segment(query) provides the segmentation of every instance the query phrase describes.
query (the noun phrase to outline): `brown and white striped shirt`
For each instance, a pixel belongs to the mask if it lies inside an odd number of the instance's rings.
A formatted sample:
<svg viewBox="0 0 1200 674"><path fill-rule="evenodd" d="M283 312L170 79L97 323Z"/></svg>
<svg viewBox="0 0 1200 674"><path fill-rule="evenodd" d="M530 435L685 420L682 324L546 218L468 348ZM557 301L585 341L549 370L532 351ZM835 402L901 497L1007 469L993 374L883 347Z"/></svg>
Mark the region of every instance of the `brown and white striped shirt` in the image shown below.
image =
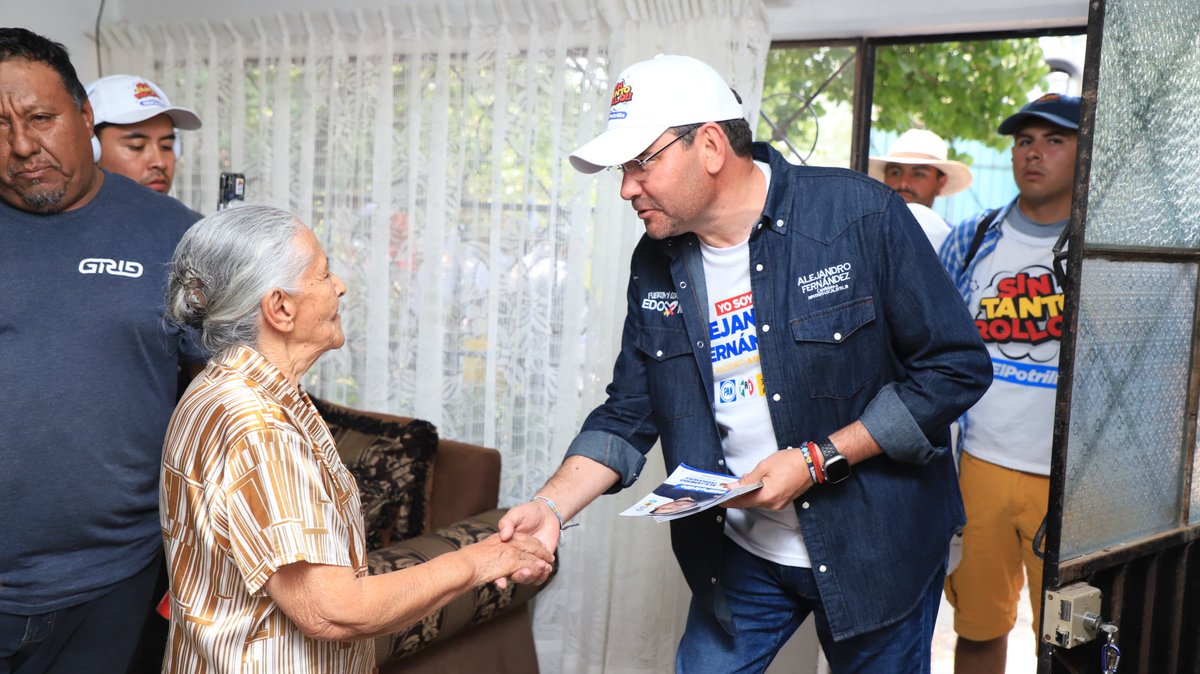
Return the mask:
<svg viewBox="0 0 1200 674"><path fill-rule="evenodd" d="M212 361L181 400L172 417L165 440L160 497L160 516L170 577L171 625L163 672L332 674L373 672L373 646L369 640L350 642L319 641L306 637L266 594L264 584L278 568L297 561L351 567L359 577L367 575L363 522L357 485L339 458L327 428L307 395L289 384L282 374L257 351L242 347Z"/></svg>

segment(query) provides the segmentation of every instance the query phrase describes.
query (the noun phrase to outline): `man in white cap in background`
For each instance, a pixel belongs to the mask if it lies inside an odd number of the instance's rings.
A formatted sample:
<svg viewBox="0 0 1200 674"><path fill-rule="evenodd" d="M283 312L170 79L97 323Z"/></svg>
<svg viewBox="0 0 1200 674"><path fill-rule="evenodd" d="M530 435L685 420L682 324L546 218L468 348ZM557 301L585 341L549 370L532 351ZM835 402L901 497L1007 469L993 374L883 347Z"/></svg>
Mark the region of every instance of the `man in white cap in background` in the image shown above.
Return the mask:
<svg viewBox="0 0 1200 674"><path fill-rule="evenodd" d="M93 159L102 169L125 177L166 196L172 187L179 151L176 129L193 130L201 128L201 120L192 110L172 105L165 92L149 79L125 74L102 77L85 87L93 112L94 122L92 142ZM160 670L167 636L167 622L152 616L144 625L135 661L130 667L129 674ZM187 363L181 371L178 385L181 392L202 366ZM160 567L154 596L161 596L167 589L165 567ZM202 217L199 213L192 212L193 220Z"/></svg>
<svg viewBox="0 0 1200 674"><path fill-rule="evenodd" d="M614 87L606 131L571 154L571 164L585 174L612 166L621 172L621 192L647 230L633 253L623 337L606 401L590 414L559 469L528 503L514 507L500 522L501 537L527 531L555 550L564 524L599 495L630 487L642 472L646 454L660 440L668 474L681 464L738 477L730 486L761 483L762 487L708 510L670 522L674 552L694 596L676 658L676 672L699 674L763 671L793 632L811 615L834 672L927 672L949 540L965 521L949 444L949 423L983 394L992 376L982 340L901 198L878 182L846 169L794 166L767 144L753 142L740 100L713 68L691 57L662 56L627 67Z"/></svg>
<svg viewBox="0 0 1200 674"><path fill-rule="evenodd" d="M941 216L932 210L934 199L939 196L950 196L966 189L972 183L973 177L969 167L961 162L948 159L948 148L946 142L934 132L923 129L909 129L892 144L887 155L869 157L869 175L895 189L909 207L927 235L934 249L938 250L950 231L950 227Z"/></svg>
<svg viewBox="0 0 1200 674"><path fill-rule="evenodd" d="M201 120L192 110L172 105L164 92L156 84L145 78L122 74L104 77L89 84L86 89L94 114L95 139L93 143L94 158L103 169L126 176L142 185L164 194L168 193L172 186L178 154L176 129L193 130L201 128Z"/></svg>

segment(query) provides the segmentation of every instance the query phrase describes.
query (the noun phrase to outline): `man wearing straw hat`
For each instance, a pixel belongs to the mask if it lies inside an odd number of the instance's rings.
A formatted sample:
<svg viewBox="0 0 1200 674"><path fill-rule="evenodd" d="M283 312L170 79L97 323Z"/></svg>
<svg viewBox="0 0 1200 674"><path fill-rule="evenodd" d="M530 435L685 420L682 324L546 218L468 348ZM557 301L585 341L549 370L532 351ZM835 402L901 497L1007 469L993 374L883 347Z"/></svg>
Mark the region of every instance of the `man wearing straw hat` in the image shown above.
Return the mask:
<svg viewBox="0 0 1200 674"><path fill-rule="evenodd" d="M970 169L961 162L949 160L947 143L934 132L922 129L911 129L900 136L892 145L887 155L870 157L868 174L893 188L908 205L925 232L935 250L939 249L951 228L932 208L934 199L939 196L950 196L964 190L971 185L973 178Z"/></svg>

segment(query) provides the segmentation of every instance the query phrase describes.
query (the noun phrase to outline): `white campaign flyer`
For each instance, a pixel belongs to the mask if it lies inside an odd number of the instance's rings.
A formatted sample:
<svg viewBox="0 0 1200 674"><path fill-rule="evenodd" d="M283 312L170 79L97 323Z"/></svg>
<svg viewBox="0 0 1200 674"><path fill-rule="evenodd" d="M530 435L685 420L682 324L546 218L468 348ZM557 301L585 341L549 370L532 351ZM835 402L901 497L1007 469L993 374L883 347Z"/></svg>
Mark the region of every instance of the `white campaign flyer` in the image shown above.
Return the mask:
<svg viewBox="0 0 1200 674"><path fill-rule="evenodd" d="M731 490L727 485L738 480L737 476L701 471L681 463L666 480L645 497L620 514L624 516L649 516L659 522L668 521L700 512L762 486L761 482Z"/></svg>

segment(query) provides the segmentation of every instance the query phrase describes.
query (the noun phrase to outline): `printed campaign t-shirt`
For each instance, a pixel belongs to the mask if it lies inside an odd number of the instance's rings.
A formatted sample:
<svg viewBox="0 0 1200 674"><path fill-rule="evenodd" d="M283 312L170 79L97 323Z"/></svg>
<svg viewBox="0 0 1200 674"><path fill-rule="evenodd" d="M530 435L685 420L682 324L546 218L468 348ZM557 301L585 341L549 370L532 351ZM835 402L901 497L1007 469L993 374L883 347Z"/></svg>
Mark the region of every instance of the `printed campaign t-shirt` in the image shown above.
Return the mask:
<svg viewBox="0 0 1200 674"><path fill-rule="evenodd" d="M978 262L974 271L971 310L993 362L993 383L979 402L968 411L962 450L978 458L1010 469L1049 476L1055 400L1062 326L1063 295L1052 270L1052 245L1066 224L1034 225L1014 207L1002 225L1001 237L994 252Z"/></svg>
<svg viewBox="0 0 1200 674"><path fill-rule="evenodd" d="M772 425L764 391L750 278L749 239L735 246L717 249L700 242L707 290L716 422L724 433L723 448L727 466L734 475L745 475L779 448ZM725 534L745 549L761 557L788 566L811 567L794 508L786 508L779 511L763 509L728 509ZM769 182L769 168L756 162Z"/></svg>

